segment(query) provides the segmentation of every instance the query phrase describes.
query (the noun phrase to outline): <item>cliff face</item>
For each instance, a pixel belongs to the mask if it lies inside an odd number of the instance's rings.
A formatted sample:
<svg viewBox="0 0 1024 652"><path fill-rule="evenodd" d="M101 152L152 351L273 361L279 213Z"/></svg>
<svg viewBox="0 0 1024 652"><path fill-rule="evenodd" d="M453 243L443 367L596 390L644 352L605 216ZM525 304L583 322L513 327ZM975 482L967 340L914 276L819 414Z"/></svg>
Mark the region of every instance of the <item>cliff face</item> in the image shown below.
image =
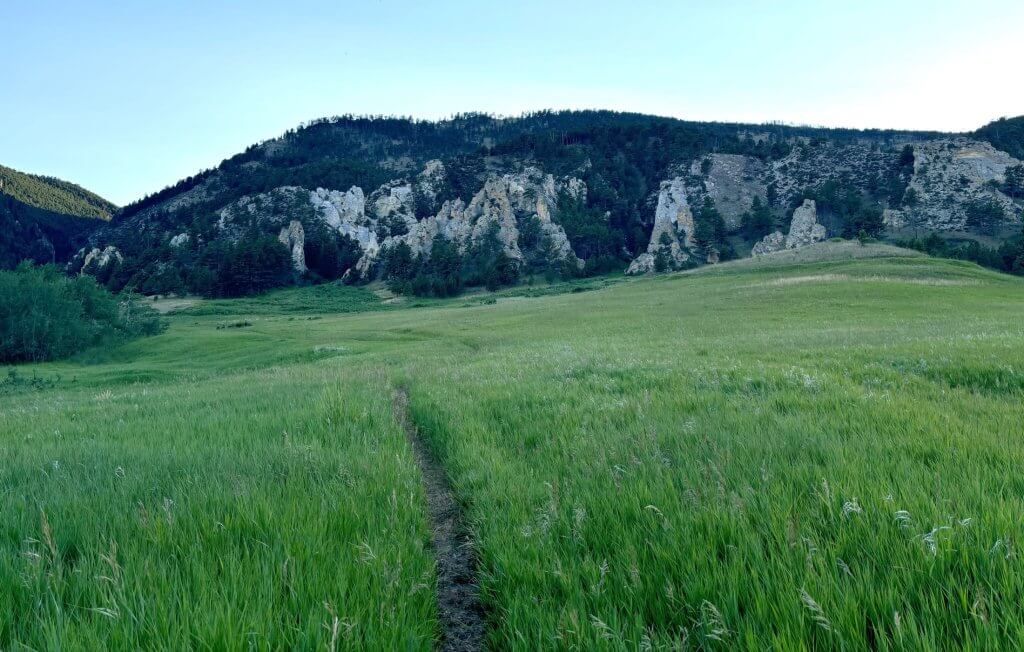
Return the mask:
<svg viewBox="0 0 1024 652"><path fill-rule="evenodd" d="M783 207L803 202L793 213L790 237L777 230L756 243L751 253L761 255L782 249L795 248L840 232L821 223L813 200L807 205L805 194L829 186L864 197L881 197L877 204L884 226L894 231L910 227L933 231L969 232L979 227L972 222L971 214L979 204L989 208L989 232L1018 227L1021 222L1024 207L1006 192L1007 171L1023 163L986 142L964 137L924 139L900 139L885 148L876 143L797 142L788 154L768 163L756 157L714 153L692 161L688 176L671 179L675 194L693 206L709 200L721 215L728 230L739 230L756 203L775 202L775 214L785 220ZM662 201L660 193L648 247L630 265L627 273L645 273L654 270L655 255L663 246L671 253L669 260L675 267L687 259L691 242L681 242L668 226L671 222L661 212Z"/></svg>
<svg viewBox="0 0 1024 652"><path fill-rule="evenodd" d="M493 233L508 258L523 264L526 250L544 246L540 254L550 262L564 263L579 269L583 263L575 254L563 228L552 220L561 194L578 201L585 201L587 187L577 178L556 179L532 166L518 172L488 178L467 203L458 198L443 201L436 213L416 217L423 212L419 204L430 206L437 202L439 185L444 182L445 168L441 161L429 161L418 175L410 180L393 180L367 194L358 185L344 191L286 186L244 197L217 211L213 229L206 234L206 239L235 243L255 232L275 236L288 250L296 274L308 272L305 256L307 230L325 228L353 243L361 255L347 276L356 280L374 277L382 254L404 242L415 257L429 259L434 242L439 238L452 242L463 255ZM77 262L79 270L102 268L125 259L118 247L97 242L94 247L80 251ZM204 239L185 232L172 234L173 229L160 234L169 248L203 247ZM522 232L533 229L538 233L529 243L523 242ZM150 220L135 219L136 224Z"/></svg>
<svg viewBox="0 0 1024 652"><path fill-rule="evenodd" d="M650 273L657 270L660 255L662 259L660 265L671 267L679 267L690 259L690 249L694 243L694 219L688 200L684 178L676 177L661 183L659 190L650 240L646 251L631 262L627 270L628 274Z"/></svg>

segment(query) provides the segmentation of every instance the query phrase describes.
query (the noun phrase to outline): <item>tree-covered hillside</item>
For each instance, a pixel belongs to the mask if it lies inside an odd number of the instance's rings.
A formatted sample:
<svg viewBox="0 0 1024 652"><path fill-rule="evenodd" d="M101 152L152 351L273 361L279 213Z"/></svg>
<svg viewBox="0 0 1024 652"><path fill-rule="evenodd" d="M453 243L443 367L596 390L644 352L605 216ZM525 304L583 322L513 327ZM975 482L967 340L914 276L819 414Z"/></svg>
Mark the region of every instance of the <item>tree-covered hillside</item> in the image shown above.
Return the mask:
<svg viewBox="0 0 1024 652"><path fill-rule="evenodd" d="M28 174L0 166L0 243L0 269L12 269L25 259L39 264L64 263L85 243L86 237L106 222L117 209L115 205L75 184L55 178Z"/></svg>
<svg viewBox="0 0 1024 652"><path fill-rule="evenodd" d="M625 270L643 255L655 258L652 268L666 268L663 249L677 247L668 266L674 269L746 255L764 237L789 230L794 209L813 198L828 236L875 237L909 227L946 231L974 230L1005 238L1022 213L1010 172L1017 161L968 135L886 130L865 130L705 122L609 111L545 111L511 118L466 113L440 122L377 116L344 116L317 120L262 143L122 208L73 263L116 291L128 286L153 295L182 292L228 297L295 282L387 280L399 292L450 295L466 285L502 285L525 278L586 275ZM684 230L681 242L654 230L661 218ZM971 207L984 207L985 225L976 227ZM681 206L686 214L679 224L673 206Z"/></svg>
<svg viewBox="0 0 1024 652"><path fill-rule="evenodd" d="M0 193L33 207L57 214L108 220L117 209L116 205L74 183L55 178L24 173L4 166L0 166Z"/></svg>
<svg viewBox="0 0 1024 652"><path fill-rule="evenodd" d="M781 125L754 125L696 122L642 114L607 111L544 111L511 118L471 113L436 122L384 116L340 116L313 121L272 140L252 146L210 170L205 170L128 205L116 216L122 220L149 209L158 208L200 186L206 187L202 202L189 204L193 214L205 206L222 206L241 197L287 185L344 189L356 184L367 189L415 171L427 161L437 158L456 171L447 194L465 199L478 189L478 177L504 162L501 157L526 157L569 170L582 165L613 166L615 174L607 182L624 187L642 178L645 184L656 186L670 161L707 152L751 153L765 157L782 157L794 138L816 138L838 143L867 142L882 144L901 140L935 138L938 133L883 130L830 129Z"/></svg>
<svg viewBox="0 0 1024 652"><path fill-rule="evenodd" d="M1002 118L983 127L975 132L976 136L991 143L996 148L1004 151L1018 159L1024 159L1024 115L1012 118Z"/></svg>

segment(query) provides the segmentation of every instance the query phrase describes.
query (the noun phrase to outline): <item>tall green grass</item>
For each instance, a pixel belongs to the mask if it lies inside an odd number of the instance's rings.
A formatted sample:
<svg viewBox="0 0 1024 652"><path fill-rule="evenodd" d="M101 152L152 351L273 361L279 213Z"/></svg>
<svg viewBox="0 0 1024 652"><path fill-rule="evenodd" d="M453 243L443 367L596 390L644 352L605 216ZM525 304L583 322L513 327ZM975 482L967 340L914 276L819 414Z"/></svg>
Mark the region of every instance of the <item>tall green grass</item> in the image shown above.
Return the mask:
<svg viewBox="0 0 1024 652"><path fill-rule="evenodd" d="M587 292L497 297L496 303L432 302L419 308L355 313L218 311L216 315L178 315L167 333L84 360L23 370L61 381L0 397L0 587L0 647L322 647L330 644L336 612L340 647L428 647L437 635L425 510L417 472L389 408L391 387L408 387L413 418L447 470L476 535L491 647L516 649L803 648L1009 648L1024 638L1024 579L1020 555L1024 486L1017 471L1024 460L1024 283L967 265L914 257L848 261L805 260L782 266L722 267L710 273L623 281ZM220 314L256 314L249 329L215 329ZM110 558L113 541L121 579L112 583Z"/></svg>
<svg viewBox="0 0 1024 652"><path fill-rule="evenodd" d="M376 374L339 374L335 368L272 368L204 381L95 388L18 397L5 405L0 422L0 587L0 649L243 649L315 648L334 640L337 648L428 649L434 636L433 569L417 471L403 436L392 418L384 378Z"/></svg>

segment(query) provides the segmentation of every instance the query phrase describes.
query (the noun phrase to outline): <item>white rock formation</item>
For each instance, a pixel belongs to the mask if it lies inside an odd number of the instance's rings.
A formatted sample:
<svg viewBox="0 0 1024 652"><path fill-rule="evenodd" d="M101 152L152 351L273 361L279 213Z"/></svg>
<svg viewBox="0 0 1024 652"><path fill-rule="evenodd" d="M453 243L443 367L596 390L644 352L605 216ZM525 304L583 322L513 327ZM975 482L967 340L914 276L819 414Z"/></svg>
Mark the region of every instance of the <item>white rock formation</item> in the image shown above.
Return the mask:
<svg viewBox="0 0 1024 652"><path fill-rule="evenodd" d="M362 225L366 223L365 206L366 201L362 189L354 185L349 191L343 192L320 188L310 193L310 201L319 212L321 218L329 225L334 228L339 229L344 225Z"/></svg>
<svg viewBox="0 0 1024 652"><path fill-rule="evenodd" d="M241 237L253 222L264 229L277 231L279 240L290 249L295 269L303 273L306 269L303 252L305 230L312 220L317 220L355 241L363 253L353 272L363 277L370 274L382 251L401 242L408 244L416 256L428 256L435 237L443 237L455 243L463 254L494 229L507 255L515 260L525 259L519 243L520 221L536 218L549 246L545 254L581 267L583 263L575 254L562 227L553 221L560 192L574 198L585 199L587 186L574 177L561 182L531 166L518 173L491 177L467 204L458 199L445 202L435 214L418 220L416 201L433 204L443 186L445 170L440 161L430 161L413 182L395 181L384 184L367 198L361 188L353 187L344 192L320 188L310 191L296 187L281 187L259 195L245 197L220 211L218 225L228 238ZM406 228L396 232L395 219L404 222Z"/></svg>
<svg viewBox="0 0 1024 652"><path fill-rule="evenodd" d="M173 247L179 247L187 245L190 241L190 237L188 233L180 233L171 238L168 244Z"/></svg>
<svg viewBox="0 0 1024 652"><path fill-rule="evenodd" d="M1010 198L994 187L1005 181L1006 168L1022 163L1008 154L992 147L989 143L965 138L952 138L914 143L914 173L909 186L916 194L916 205L904 211L904 216L909 223L942 230L963 230L967 225L966 207L974 200L992 200L1002 207L1007 220L1014 220L1019 212Z"/></svg>
<svg viewBox="0 0 1024 652"><path fill-rule="evenodd" d="M343 235L353 239L363 252L363 257L357 266L363 270L368 269L380 251L375 221L371 221L365 212L366 202L364 194L361 188L354 186L347 193L319 188L311 193L309 199L320 219Z"/></svg>
<svg viewBox="0 0 1024 652"><path fill-rule="evenodd" d="M791 249L798 248L822 241L828 236L825 227L817 222L816 202L806 198L800 207L795 208L791 221L790 232L786 239L786 248Z"/></svg>
<svg viewBox="0 0 1024 652"><path fill-rule="evenodd" d="M755 245L752 250L753 256L762 256L786 249L796 249L825 240L827 236L826 228L817 222L816 202L805 198L802 205L795 209L792 217L789 234L785 236L778 231L768 235Z"/></svg>
<svg viewBox="0 0 1024 652"><path fill-rule="evenodd" d="M683 176L661 182L655 214L655 219L646 253L639 256L632 262L627 270L627 274L635 274L646 273L654 270L655 256L662 247L667 247L671 264L677 266L687 261L690 256L688 249L693 244L694 224L693 216L688 202Z"/></svg>
<svg viewBox="0 0 1024 652"><path fill-rule="evenodd" d="M413 198L413 188L411 184L401 181L394 181L382 186L369 196L367 200L367 211L375 220L383 220L396 216L406 219L415 220L415 204Z"/></svg>
<svg viewBox="0 0 1024 652"><path fill-rule="evenodd" d="M91 263L95 263L96 268L103 268L115 261L119 263L123 261L123 256L117 247L111 245L102 249L96 248L91 249L86 255L83 262L81 270L85 270Z"/></svg>
<svg viewBox="0 0 1024 652"><path fill-rule="evenodd" d="M519 242L520 220L537 218L542 232L547 237L554 258L579 266L584 263L575 255L563 228L552 220L560 192L565 191L570 197L585 198L585 185L578 179L569 179L562 183L532 167L528 167L521 172L488 179L481 190L472 197L468 205L458 199L445 202L437 214L417 222L403 239L417 255L428 255L433 239L439 235L457 244L462 254L494 228L507 256L515 260L523 260L523 255Z"/></svg>
<svg viewBox="0 0 1024 652"><path fill-rule="evenodd" d="M630 275L635 275L651 273L655 271L655 255L645 252L634 259L625 272Z"/></svg>
<svg viewBox="0 0 1024 652"><path fill-rule="evenodd" d="M762 256L786 249L786 236L779 230L767 235L760 241L754 245L751 252L753 256Z"/></svg>
<svg viewBox="0 0 1024 652"><path fill-rule="evenodd" d="M287 227L282 227L277 239L288 248L291 254L294 270L299 273L305 273L307 269L305 262L304 246L305 242L304 229L301 222L297 220L292 220Z"/></svg>

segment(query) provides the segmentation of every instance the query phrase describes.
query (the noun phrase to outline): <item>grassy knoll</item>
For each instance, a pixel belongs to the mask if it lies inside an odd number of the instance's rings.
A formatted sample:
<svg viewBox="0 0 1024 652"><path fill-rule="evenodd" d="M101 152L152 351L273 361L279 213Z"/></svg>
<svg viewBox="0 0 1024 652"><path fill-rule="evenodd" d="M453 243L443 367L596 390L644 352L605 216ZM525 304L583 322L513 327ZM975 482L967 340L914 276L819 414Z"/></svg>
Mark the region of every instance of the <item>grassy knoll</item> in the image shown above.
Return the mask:
<svg viewBox="0 0 1024 652"><path fill-rule="evenodd" d="M25 368L58 383L0 394L0 585L0 647L68 645L304 646L331 642L330 602L352 644L427 647L435 633L431 563L419 477L388 404L392 386L408 388L411 414L448 472L476 535L491 646L502 648L653 649L666 647L831 648L1007 647L1024 638L1024 575L1019 552L1024 489L1018 470L1024 460L1024 283L967 264L877 252L884 257L837 261L810 258L787 265L724 265L705 273L632 280L556 294L507 293L492 304L463 299L343 314L311 308L280 313L241 302L221 304L214 314L179 314L166 334L71 362ZM246 320L245 328L216 328L227 320Z"/></svg>

